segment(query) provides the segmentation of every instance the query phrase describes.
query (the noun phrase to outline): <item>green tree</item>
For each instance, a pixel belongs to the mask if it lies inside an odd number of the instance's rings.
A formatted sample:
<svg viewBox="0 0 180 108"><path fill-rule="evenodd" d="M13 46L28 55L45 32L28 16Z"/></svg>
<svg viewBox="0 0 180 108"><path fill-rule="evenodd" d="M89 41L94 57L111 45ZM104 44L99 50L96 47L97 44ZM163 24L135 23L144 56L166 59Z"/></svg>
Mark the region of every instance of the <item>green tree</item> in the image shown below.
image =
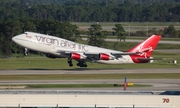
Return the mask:
<svg viewBox="0 0 180 108"><path fill-rule="evenodd" d="M32 21L27 18L25 18L19 21L21 21L22 32L31 31L35 31L36 30L35 23L34 25L33 21Z"/></svg>
<svg viewBox="0 0 180 108"><path fill-rule="evenodd" d="M47 20L42 20L37 26L37 30L38 28L37 32L38 31L41 33L45 34L54 35L57 29L58 23L61 23L55 20L45 19Z"/></svg>
<svg viewBox="0 0 180 108"><path fill-rule="evenodd" d="M56 29L56 36L60 36L59 37L67 39L72 41L76 41L82 38L80 36L80 31L79 31L77 26L75 25L70 24L72 23L66 22L61 22L63 23L58 23L58 25Z"/></svg>
<svg viewBox="0 0 180 108"><path fill-rule="evenodd" d="M15 52L17 52L16 45L12 42L11 38L16 35L21 33L22 27L21 29L20 22L17 20L9 20L0 24L1 28L0 33L1 31L0 36L0 44L1 42L0 46L1 50L0 48L1 55L5 55L7 56L11 54L13 52L17 53Z"/></svg>
<svg viewBox="0 0 180 108"><path fill-rule="evenodd" d="M168 26L168 27L164 29L164 33L163 33L165 37L174 37L174 38L178 37L178 33L176 29L175 29L173 25L172 25Z"/></svg>
<svg viewBox="0 0 180 108"><path fill-rule="evenodd" d="M121 40L119 41L123 40L124 42L126 38L125 31L122 25L120 24L115 24L115 28L112 29L116 32L112 32L114 33L112 34L117 36L117 40Z"/></svg>
<svg viewBox="0 0 180 108"><path fill-rule="evenodd" d="M56 12L56 20L63 21L65 20L65 15L66 17L65 13L66 15L65 10L62 6L59 6Z"/></svg>
<svg viewBox="0 0 180 108"><path fill-rule="evenodd" d="M79 31L77 26L75 25L70 24L72 23L66 22L62 22L62 23L56 20L52 20L49 19L45 20L44 20L40 22L37 26L37 31L44 34L47 34L56 36L66 39L73 41L79 40L81 38L80 35L80 31Z"/></svg>
<svg viewBox="0 0 180 108"><path fill-rule="evenodd" d="M105 42L106 36L105 36L103 31L101 31L102 29L101 25L97 24L92 24L90 28L87 30L89 30L88 33L88 37L89 35L88 40L88 44L91 45L101 47L99 46L104 46L105 44Z"/></svg>

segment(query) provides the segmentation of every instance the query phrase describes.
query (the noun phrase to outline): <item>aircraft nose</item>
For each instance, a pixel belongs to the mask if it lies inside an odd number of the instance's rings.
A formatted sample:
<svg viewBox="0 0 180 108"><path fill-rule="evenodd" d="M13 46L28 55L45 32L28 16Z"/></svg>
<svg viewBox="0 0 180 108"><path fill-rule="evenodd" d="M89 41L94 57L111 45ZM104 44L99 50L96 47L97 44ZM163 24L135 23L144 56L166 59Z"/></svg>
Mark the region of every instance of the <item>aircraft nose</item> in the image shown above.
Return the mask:
<svg viewBox="0 0 180 108"><path fill-rule="evenodd" d="M15 37L16 38L16 36L14 37L12 37L12 41L15 42L16 41Z"/></svg>
<svg viewBox="0 0 180 108"><path fill-rule="evenodd" d="M18 35L13 37L12 36L12 41L16 43L20 43L19 42L20 35Z"/></svg>

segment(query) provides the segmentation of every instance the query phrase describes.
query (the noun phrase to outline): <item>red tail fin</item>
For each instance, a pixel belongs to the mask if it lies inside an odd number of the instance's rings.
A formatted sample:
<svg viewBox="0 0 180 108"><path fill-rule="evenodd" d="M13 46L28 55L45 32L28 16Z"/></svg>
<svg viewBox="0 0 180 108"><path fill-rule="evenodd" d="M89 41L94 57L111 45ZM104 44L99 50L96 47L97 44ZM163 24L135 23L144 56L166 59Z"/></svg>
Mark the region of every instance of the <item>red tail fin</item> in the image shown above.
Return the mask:
<svg viewBox="0 0 180 108"><path fill-rule="evenodd" d="M136 46L129 50L129 52L140 52L140 53L135 55L131 55L132 60L137 63L145 62L149 62L149 60L145 59L147 60L143 60L141 59L140 61L140 58L150 58L150 57L152 53L156 47L158 43L161 38L161 36L157 35L153 35L147 39Z"/></svg>

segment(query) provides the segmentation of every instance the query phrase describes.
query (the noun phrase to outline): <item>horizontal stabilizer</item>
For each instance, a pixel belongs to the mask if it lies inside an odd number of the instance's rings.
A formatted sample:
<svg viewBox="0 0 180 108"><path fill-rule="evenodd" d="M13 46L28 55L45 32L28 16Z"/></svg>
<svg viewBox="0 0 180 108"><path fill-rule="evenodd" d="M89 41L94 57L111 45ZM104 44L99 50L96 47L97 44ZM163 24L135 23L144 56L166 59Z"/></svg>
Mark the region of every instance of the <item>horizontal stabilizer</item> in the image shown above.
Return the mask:
<svg viewBox="0 0 180 108"><path fill-rule="evenodd" d="M162 58L136 58L136 60L162 60Z"/></svg>
<svg viewBox="0 0 180 108"><path fill-rule="evenodd" d="M139 52L124 52L120 53L110 53L113 55L133 55L141 53Z"/></svg>

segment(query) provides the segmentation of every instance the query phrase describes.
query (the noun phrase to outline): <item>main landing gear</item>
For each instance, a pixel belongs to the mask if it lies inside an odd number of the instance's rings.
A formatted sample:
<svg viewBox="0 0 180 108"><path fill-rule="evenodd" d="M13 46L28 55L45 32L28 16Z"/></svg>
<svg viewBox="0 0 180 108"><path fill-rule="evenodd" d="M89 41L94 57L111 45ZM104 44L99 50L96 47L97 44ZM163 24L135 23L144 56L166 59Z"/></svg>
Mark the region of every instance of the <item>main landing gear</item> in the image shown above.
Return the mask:
<svg viewBox="0 0 180 108"><path fill-rule="evenodd" d="M68 63L71 68L73 66L72 61L72 59L68 59Z"/></svg>
<svg viewBox="0 0 180 108"><path fill-rule="evenodd" d="M83 67L87 67L87 66L86 62L82 61L79 61L77 64L77 66Z"/></svg>
<svg viewBox="0 0 180 108"><path fill-rule="evenodd" d="M78 60L77 66L83 67L87 67L87 65L85 61L80 60L79 62ZM73 66L72 61L72 59L68 59L68 63L71 68Z"/></svg>

